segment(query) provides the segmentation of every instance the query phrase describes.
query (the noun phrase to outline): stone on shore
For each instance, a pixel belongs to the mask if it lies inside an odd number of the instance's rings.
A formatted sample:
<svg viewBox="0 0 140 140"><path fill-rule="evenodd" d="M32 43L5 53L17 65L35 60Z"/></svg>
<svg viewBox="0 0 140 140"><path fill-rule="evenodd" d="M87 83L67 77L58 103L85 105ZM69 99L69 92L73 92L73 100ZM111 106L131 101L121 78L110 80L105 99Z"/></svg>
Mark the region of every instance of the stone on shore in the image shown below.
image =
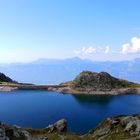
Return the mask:
<svg viewBox="0 0 140 140"><path fill-rule="evenodd" d="M19 89L16 87L4 86L0 86L0 91L7 92L15 90Z"/></svg>
<svg viewBox="0 0 140 140"><path fill-rule="evenodd" d="M62 119L60 120L55 123L48 126L47 129L48 129L50 133L55 132L62 133L67 131L67 121L64 119Z"/></svg>

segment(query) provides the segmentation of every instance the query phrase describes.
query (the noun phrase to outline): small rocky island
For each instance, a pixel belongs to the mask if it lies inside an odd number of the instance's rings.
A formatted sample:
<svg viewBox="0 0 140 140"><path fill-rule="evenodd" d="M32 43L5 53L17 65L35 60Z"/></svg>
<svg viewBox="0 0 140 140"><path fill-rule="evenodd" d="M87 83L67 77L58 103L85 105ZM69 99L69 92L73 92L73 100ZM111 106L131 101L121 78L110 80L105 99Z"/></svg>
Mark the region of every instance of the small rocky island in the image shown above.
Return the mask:
<svg viewBox="0 0 140 140"><path fill-rule="evenodd" d="M120 79L116 78L112 76L106 72L102 72L98 73L87 71L83 71L72 81L67 82L60 84L62 85L66 86L65 87L53 89L54 90L55 90L62 93L82 94L86 94L101 95L116 95L121 94L136 93L140 93L140 84L135 83Z"/></svg>
<svg viewBox="0 0 140 140"><path fill-rule="evenodd" d="M122 116L112 117L108 118L102 122L95 128L91 130L87 133L83 135L79 136L68 131L67 126L67 121L64 119L62 119L53 124L52 124L47 127L43 129L29 129L20 127L16 125L12 126L6 124L1 122L0 125L0 140L136 140L140 139L140 115L132 115L128 116Z"/></svg>

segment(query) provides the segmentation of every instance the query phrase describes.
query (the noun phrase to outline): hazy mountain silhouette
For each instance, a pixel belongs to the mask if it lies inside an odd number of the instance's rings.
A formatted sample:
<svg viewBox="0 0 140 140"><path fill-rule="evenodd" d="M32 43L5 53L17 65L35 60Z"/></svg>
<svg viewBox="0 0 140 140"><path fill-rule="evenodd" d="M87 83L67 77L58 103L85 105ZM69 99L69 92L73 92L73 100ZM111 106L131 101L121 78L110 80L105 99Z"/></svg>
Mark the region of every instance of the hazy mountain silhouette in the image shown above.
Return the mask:
<svg viewBox="0 0 140 140"><path fill-rule="evenodd" d="M0 65L0 72L2 72L9 76L13 79L20 82L24 82L42 84L55 84L71 80L77 75L81 72L86 70L91 71L98 72L105 71L116 77L124 79L135 82L139 82L140 84L140 58L130 61L126 61L114 62L108 61L102 62L87 60L76 57L75 58L65 59L40 59L36 61L29 63L24 64L24 63L3 64Z"/></svg>

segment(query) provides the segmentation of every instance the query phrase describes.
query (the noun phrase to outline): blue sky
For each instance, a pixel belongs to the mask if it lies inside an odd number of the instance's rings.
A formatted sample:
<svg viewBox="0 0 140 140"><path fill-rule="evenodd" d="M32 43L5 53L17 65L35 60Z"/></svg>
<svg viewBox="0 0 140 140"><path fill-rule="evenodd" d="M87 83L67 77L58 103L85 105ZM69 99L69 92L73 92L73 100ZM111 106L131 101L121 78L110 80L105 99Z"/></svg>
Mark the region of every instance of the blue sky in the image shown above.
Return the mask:
<svg viewBox="0 0 140 140"><path fill-rule="evenodd" d="M140 10L140 0L0 0L0 62L26 62L41 58L64 58L73 57L77 56L83 58L102 61L103 60L120 60L133 59L140 56L140 20L139 16Z"/></svg>

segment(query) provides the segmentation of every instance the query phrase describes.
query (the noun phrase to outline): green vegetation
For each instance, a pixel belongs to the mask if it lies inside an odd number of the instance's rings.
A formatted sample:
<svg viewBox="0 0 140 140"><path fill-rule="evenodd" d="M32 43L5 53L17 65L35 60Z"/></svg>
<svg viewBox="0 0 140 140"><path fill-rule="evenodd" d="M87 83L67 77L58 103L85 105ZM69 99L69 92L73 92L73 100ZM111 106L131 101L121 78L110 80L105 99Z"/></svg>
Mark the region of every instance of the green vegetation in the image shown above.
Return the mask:
<svg viewBox="0 0 140 140"><path fill-rule="evenodd" d="M7 85L8 86L15 86L20 85L18 83L10 82L0 82L0 85L3 86Z"/></svg>
<svg viewBox="0 0 140 140"><path fill-rule="evenodd" d="M73 81L69 81L59 84L63 86L63 85L66 86L64 85L72 87L73 85Z"/></svg>
<svg viewBox="0 0 140 140"><path fill-rule="evenodd" d="M27 129L27 130L32 136L33 137L38 138L42 138L46 137L50 140L61 140L63 138L67 138L67 140L82 140L80 137L75 135L71 133L65 132L67 133L62 133L60 134L55 132L51 133L49 133L47 129L42 129L38 130L40 129L36 130L32 129Z"/></svg>

